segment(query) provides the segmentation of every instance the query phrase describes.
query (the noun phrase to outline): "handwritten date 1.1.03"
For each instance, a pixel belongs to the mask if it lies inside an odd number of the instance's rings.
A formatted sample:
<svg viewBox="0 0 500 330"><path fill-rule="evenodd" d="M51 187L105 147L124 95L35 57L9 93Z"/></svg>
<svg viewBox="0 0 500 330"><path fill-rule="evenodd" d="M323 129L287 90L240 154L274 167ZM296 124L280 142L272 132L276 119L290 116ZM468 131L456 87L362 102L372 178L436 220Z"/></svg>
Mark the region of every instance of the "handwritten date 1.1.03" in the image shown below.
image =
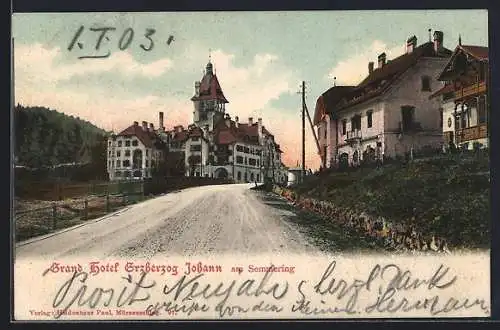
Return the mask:
<svg viewBox="0 0 500 330"><path fill-rule="evenodd" d="M116 27L103 26L105 27L91 27L87 29L95 34L97 39L95 45L95 51L99 52L104 43L111 41L110 36L111 32L116 31ZM152 50L155 46L154 37L156 30L152 28L147 28L143 33L141 37L144 40L138 45L141 49L147 52ZM129 27L124 30L118 40L117 46L119 50L123 51L129 48L134 39L135 31ZM71 52L77 45L79 49L84 49L84 44L78 40L85 31L85 26L81 25L74 35L67 49ZM110 56L111 52L108 48L107 52L100 55L91 55L79 56L78 59L101 58L106 58ZM174 36L170 35L166 41L166 45L170 45L174 40Z"/></svg>

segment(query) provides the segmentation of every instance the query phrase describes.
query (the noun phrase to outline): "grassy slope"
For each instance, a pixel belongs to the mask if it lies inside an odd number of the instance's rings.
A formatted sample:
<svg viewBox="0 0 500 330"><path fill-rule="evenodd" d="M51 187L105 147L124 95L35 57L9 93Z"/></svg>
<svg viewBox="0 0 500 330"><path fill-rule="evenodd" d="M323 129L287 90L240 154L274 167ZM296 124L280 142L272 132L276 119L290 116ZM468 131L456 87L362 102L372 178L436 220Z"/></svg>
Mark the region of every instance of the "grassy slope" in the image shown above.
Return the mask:
<svg viewBox="0 0 500 330"><path fill-rule="evenodd" d="M376 168L364 168L342 173L324 173L318 176L310 177L304 184L292 188L299 194L323 200L329 200L337 205L364 211L374 215L383 216L394 222L415 223L421 232L434 233L447 239L451 245L466 247L488 247L490 240L489 159L487 154L482 152L472 155L449 156L403 164L391 164Z"/></svg>

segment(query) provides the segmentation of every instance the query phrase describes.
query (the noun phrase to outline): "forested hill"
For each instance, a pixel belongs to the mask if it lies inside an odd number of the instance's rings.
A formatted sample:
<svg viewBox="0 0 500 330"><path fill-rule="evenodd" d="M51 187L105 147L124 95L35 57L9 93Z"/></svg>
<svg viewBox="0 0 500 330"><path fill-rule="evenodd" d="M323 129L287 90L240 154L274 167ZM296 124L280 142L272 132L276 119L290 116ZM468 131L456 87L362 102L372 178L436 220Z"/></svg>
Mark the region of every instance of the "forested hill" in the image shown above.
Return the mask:
<svg viewBox="0 0 500 330"><path fill-rule="evenodd" d="M33 168L37 168L69 163L86 163L93 162L102 157L102 151L106 152L102 148L106 132L89 122L60 112L43 107L25 107L21 105L16 105L14 113L15 149L16 165L21 165Z"/></svg>

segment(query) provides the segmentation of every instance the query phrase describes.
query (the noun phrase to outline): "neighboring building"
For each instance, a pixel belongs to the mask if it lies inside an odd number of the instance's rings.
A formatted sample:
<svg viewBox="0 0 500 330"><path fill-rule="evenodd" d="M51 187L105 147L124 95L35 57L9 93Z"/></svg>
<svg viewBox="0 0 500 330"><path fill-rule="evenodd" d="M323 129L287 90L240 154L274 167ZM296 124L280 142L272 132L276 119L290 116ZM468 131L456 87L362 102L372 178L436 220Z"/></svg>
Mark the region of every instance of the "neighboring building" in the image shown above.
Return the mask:
<svg viewBox="0 0 500 330"><path fill-rule="evenodd" d="M323 146L328 165L334 164L357 165L364 161L382 160L386 157L402 156L414 149L431 146L436 147L442 142L442 134L439 117L440 102L428 99L430 94L442 86L435 78L451 56L452 52L443 47L443 32L434 31L434 40L417 46L417 38L413 36L407 40L406 53L388 62L385 53L378 55L378 65L376 69L373 62L368 63L368 76L356 86L335 87L321 96L317 103L315 117L318 127L323 127L329 120L329 132Z"/></svg>
<svg viewBox="0 0 500 330"><path fill-rule="evenodd" d="M460 41L450 59L438 76L438 80L443 81L443 87L432 95L431 99L439 97L442 104L440 111L443 134L443 143L446 149L452 141L456 146L468 149L473 149L475 145L482 147L488 147L488 110L489 106L488 97L488 47L461 45Z"/></svg>
<svg viewBox="0 0 500 330"><path fill-rule="evenodd" d="M136 120L133 124L118 134L112 135L108 138L107 163L107 169L110 181L119 180L125 180L151 178L153 169L163 158L168 149L166 144L162 140L155 130L153 124L148 124L144 120L141 127Z"/></svg>

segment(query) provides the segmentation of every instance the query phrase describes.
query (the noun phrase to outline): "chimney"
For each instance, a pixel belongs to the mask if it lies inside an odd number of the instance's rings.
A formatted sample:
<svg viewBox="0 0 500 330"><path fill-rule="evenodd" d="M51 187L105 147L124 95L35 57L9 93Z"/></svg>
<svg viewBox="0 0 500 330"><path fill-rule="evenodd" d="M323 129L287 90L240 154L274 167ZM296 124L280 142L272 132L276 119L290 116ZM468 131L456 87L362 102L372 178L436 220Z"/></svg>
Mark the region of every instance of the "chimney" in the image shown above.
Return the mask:
<svg viewBox="0 0 500 330"><path fill-rule="evenodd" d="M386 54L385 52L381 54L378 57L378 68L382 68L385 65L386 61Z"/></svg>
<svg viewBox="0 0 500 330"><path fill-rule="evenodd" d="M163 112L159 112L159 129L162 131L164 131L164 114Z"/></svg>
<svg viewBox="0 0 500 330"><path fill-rule="evenodd" d="M406 49L406 53L412 53L415 48L417 44L417 38L415 35L411 37L407 40Z"/></svg>
<svg viewBox="0 0 500 330"><path fill-rule="evenodd" d="M258 118L258 133L260 137L262 134L262 118Z"/></svg>
<svg viewBox="0 0 500 330"><path fill-rule="evenodd" d="M239 126L239 117L237 116L235 116L235 125L237 129Z"/></svg>
<svg viewBox="0 0 500 330"><path fill-rule="evenodd" d="M138 126L138 122L136 121L134 121L133 124L134 126Z"/></svg>
<svg viewBox="0 0 500 330"><path fill-rule="evenodd" d="M374 67L374 62L369 62L368 65L368 69L370 75L373 71Z"/></svg>
<svg viewBox="0 0 500 330"><path fill-rule="evenodd" d="M249 126L253 125L253 119L254 118L250 117L249 116L248 121Z"/></svg>
<svg viewBox="0 0 500 330"><path fill-rule="evenodd" d="M200 81L196 81L195 84L195 95L197 98L200 94L200 89L201 83Z"/></svg>
<svg viewBox="0 0 500 330"><path fill-rule="evenodd" d="M146 121L142 121L142 127L143 131L147 131L148 130L147 123Z"/></svg>
<svg viewBox="0 0 500 330"><path fill-rule="evenodd" d="M151 123L149 125L149 130L150 132L154 132L154 125L155 124Z"/></svg>
<svg viewBox="0 0 500 330"><path fill-rule="evenodd" d="M444 35L442 31L434 31L434 50L437 54L441 49L443 44L443 39Z"/></svg>

